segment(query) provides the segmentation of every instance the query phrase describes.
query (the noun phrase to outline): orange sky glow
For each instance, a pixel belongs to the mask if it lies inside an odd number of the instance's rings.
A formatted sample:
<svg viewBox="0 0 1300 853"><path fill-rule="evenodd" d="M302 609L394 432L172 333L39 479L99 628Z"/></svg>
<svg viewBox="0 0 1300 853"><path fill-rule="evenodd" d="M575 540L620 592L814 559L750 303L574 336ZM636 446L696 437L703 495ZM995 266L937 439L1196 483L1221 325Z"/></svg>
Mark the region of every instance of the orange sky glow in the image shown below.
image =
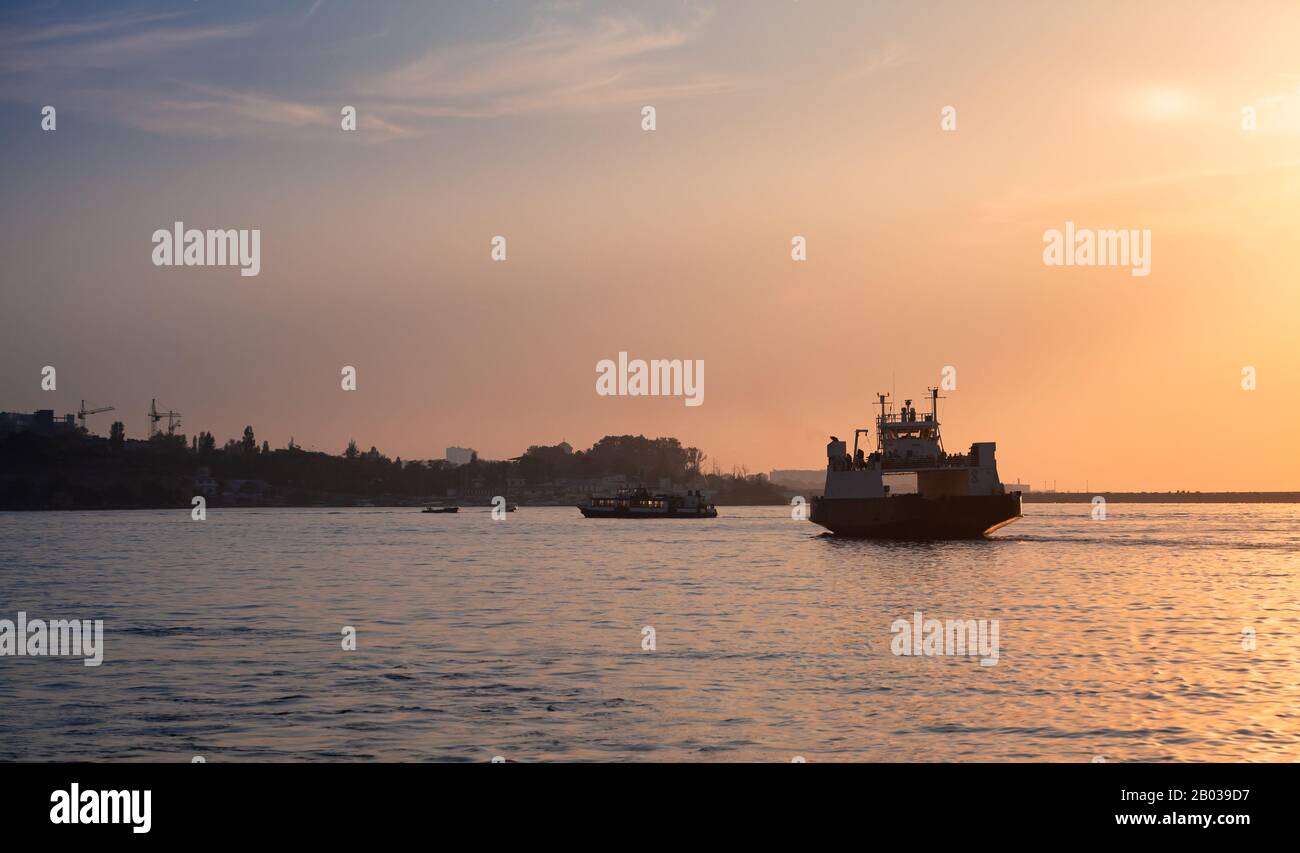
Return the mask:
<svg viewBox="0 0 1300 853"><path fill-rule="evenodd" d="M463 20L439 43L414 24L391 52L341 30L327 6L288 35L257 20L193 21L224 48L191 63L186 50L153 55L146 70L185 78L153 91L126 74L137 60L80 39L46 65L0 61L9 202L0 221L5 322L0 409L23 410L114 404L130 435L143 435L150 397L184 413L184 431L212 430L220 443L252 423L259 439L340 452L349 439L407 459L440 457L448 444L474 447L486 458L517 457L530 443L587 446L605 434L674 435L724 469L821 468L827 436L870 425L877 390L921 400L950 365L958 381L939 406L949 451L993 439L1003 480L1067 489L1300 490L1300 483L1300 5L1252 2L1249 17L1228 3L1076 4L1074 15L1031 3L875 5L812 2L658 7L511 6ZM153 267L149 234L179 219L194 227L261 228L261 275L242 279L235 270ZM638 358L703 359L706 399L598 397L596 363L624 351ZM1150 229L1152 271L1044 265L1044 232L1069 222L1091 229ZM290 64L268 64L255 80L237 73L279 40L337 76L312 84ZM37 124L41 103L61 103L58 132L42 136ZM362 126L352 135L338 129L338 105L356 103ZM96 75L116 61L123 77L94 98ZM58 365L59 390L40 391L41 366ZM358 391L340 390L341 366L357 367ZM490 260L492 236L508 238L508 260ZM791 260L792 236L807 238L807 261ZM657 129L642 131L641 108L655 105ZM956 130L940 128L943 107L956 108ZM1256 390L1242 389L1244 367L1255 368Z"/></svg>

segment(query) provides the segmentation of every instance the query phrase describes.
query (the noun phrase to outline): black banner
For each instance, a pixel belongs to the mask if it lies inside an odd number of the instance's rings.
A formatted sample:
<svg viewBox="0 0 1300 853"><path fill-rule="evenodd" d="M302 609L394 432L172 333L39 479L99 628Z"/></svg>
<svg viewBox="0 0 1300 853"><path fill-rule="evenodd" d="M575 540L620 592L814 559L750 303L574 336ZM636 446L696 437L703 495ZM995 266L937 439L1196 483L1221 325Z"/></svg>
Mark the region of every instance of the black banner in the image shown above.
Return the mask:
<svg viewBox="0 0 1300 853"><path fill-rule="evenodd" d="M531 830L540 836L580 831L595 814L650 821L657 831L684 829L706 816L739 830L737 804L755 820L823 830L838 824L862 833L913 826L930 835L959 834L974 828L1008 839L1042 840L1044 830L1072 839L1078 836L1137 837L1149 841L1198 834L1202 838L1229 842L1258 827L1276 832L1292 824L1292 810L1285 806L1297 778L1292 765L916 765L525 765L205 764L20 764L0 766L0 809L7 832L134 843L163 839L336 839L373 833L465 829L493 835Z"/></svg>

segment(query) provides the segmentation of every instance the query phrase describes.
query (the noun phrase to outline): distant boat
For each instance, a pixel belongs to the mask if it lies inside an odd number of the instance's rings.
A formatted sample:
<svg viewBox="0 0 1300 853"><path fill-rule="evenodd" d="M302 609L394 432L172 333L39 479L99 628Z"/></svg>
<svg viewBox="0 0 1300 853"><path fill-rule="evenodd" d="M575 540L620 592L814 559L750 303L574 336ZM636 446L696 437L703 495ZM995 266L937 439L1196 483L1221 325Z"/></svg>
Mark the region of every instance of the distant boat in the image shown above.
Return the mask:
<svg viewBox="0 0 1300 853"><path fill-rule="evenodd" d="M717 510L700 491L683 494L652 494L643 488L619 489L614 496L593 496L585 503L577 506L586 518L625 518L648 519L677 518L716 518Z"/></svg>
<svg viewBox="0 0 1300 853"><path fill-rule="evenodd" d="M454 506L450 507L426 507L422 512L422 514L435 513L457 513L460 507Z"/></svg>

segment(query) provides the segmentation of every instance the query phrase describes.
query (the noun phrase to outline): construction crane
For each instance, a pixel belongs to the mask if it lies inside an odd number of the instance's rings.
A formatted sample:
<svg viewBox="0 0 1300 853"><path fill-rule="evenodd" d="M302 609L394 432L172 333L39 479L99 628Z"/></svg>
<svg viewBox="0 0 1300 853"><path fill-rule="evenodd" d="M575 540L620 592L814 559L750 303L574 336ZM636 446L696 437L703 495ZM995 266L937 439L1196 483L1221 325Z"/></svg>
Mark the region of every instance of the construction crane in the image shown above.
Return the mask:
<svg viewBox="0 0 1300 853"><path fill-rule="evenodd" d="M156 399L151 399L151 406L148 415L150 422L150 436L159 431L157 426L158 422L165 417L168 421L167 435L172 435L177 427L181 425L180 417L181 413L173 411L158 412L156 404Z"/></svg>
<svg viewBox="0 0 1300 853"><path fill-rule="evenodd" d="M107 412L116 410L111 406L91 409L87 409L84 399L82 400L80 406L77 416L80 422L80 427L82 431L86 431L86 417L89 415Z"/></svg>

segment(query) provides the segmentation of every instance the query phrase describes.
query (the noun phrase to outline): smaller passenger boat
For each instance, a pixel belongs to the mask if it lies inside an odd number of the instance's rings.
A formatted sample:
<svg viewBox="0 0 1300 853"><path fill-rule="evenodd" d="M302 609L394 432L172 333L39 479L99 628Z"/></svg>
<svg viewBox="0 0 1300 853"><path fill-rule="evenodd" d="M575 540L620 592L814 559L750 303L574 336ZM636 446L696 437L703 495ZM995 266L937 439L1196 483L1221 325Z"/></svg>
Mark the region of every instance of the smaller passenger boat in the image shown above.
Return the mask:
<svg viewBox="0 0 1300 853"><path fill-rule="evenodd" d="M644 488L619 489L614 496L594 496L578 507L585 518L634 518L638 519L691 518L715 518L718 512L701 491L690 491L684 494L651 493Z"/></svg>

